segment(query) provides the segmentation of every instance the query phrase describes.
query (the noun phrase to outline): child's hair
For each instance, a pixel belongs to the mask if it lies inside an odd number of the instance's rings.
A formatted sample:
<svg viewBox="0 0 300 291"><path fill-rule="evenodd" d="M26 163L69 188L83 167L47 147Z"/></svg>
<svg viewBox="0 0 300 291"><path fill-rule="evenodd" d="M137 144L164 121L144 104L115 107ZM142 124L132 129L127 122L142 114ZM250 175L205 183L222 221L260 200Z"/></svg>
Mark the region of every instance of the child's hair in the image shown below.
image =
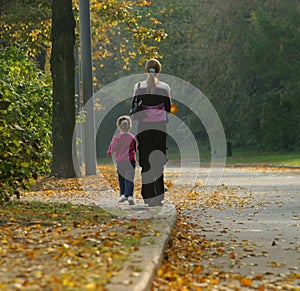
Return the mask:
<svg viewBox="0 0 300 291"><path fill-rule="evenodd" d="M131 118L127 115L123 115L125 116L120 116L117 121L117 127L124 132L128 132L131 128L132 127L132 123Z"/></svg>
<svg viewBox="0 0 300 291"><path fill-rule="evenodd" d="M156 86L158 82L158 80L157 76L160 72L162 67L160 62L156 59L152 59L148 60L145 66L145 69L148 74L146 81L147 82L147 86L148 92L149 90L151 94L154 94Z"/></svg>

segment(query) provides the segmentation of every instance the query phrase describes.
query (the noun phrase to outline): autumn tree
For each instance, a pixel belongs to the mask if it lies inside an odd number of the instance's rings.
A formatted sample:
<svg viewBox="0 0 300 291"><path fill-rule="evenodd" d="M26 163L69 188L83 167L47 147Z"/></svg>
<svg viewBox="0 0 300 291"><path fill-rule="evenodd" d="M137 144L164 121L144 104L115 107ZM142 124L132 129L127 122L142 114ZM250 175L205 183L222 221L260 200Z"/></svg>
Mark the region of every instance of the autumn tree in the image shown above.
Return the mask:
<svg viewBox="0 0 300 291"><path fill-rule="evenodd" d="M53 159L52 174L58 176L74 176L74 171L70 164L72 149L70 139L74 126L75 119L74 100L74 78L73 53L74 41L79 39L79 30L75 29L75 39L74 34L75 25L78 20L78 1L67 1L67 3L52 2L52 8L50 2L46 0L12 0L1 2L1 8L3 12L0 25L1 44L5 47L9 46L16 42L22 43L31 57L39 62L43 69L47 56L46 52L50 52L51 41L50 37L51 19L51 8L53 21L52 30L53 49L51 57L51 71L53 79ZM149 28L139 24L141 17L138 9L150 6L152 2L143 0L135 1L121 1L112 0L100 1L91 0L91 14L94 58L101 62L97 68L104 71L107 66L106 59L110 58L114 64L114 68L102 73L101 77L107 74L113 75L113 71L127 70L131 61L135 59L143 60L147 57L157 55L158 48L156 44L166 37L162 28ZM100 84L95 75L95 86ZM65 40L67 44L66 48L62 45ZM73 17L70 13L74 13L75 23ZM66 18L62 15L67 12ZM128 42L131 44L129 49ZM65 63L59 61L67 61Z"/></svg>
<svg viewBox="0 0 300 291"><path fill-rule="evenodd" d="M147 59L154 57L161 58L162 56L159 48L162 41L166 39L167 35L163 27L158 19L159 15L152 15L153 1L140 0L136 1L125 0L127 1L109 0L103 1L91 0L90 2L92 45L93 55L94 85L96 90L109 83L133 71L138 67L144 64ZM78 4L74 4L76 15L79 8Z"/></svg>
<svg viewBox="0 0 300 291"><path fill-rule="evenodd" d="M53 157L51 174L60 177L75 177L75 173L72 156L72 144L73 132L75 125L75 81L74 83L75 73L74 46L75 44L75 22L72 7L72 1L66 1L54 0L52 3L52 41L51 64L51 70L53 83L52 120Z"/></svg>

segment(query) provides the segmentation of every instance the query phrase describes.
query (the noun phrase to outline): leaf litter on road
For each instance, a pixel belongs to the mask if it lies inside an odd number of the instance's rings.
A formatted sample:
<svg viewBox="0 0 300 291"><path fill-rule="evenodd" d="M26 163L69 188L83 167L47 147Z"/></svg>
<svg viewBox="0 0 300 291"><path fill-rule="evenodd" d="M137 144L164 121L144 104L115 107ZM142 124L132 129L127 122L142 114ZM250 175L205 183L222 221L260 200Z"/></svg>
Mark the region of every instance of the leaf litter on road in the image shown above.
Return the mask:
<svg viewBox="0 0 300 291"><path fill-rule="evenodd" d="M248 240L231 238L227 241L221 238L232 231L224 226L223 221L217 220L212 216L204 215L209 210L223 213L228 216L228 208L235 209L242 217L244 212L256 214L259 209L263 209L272 202L255 195L251 190L240 186L232 187L221 185L212 191L208 191L200 182L187 192L185 188L178 186L170 190L170 197L176 206L178 217L176 226L172 233L172 240L165 253L165 257L152 286L152 291L165 290L240 290L295 290L299 291L300 274L297 266L284 273L277 274L276 269L285 265L281 262L274 262L270 257L269 267L274 268L274 272L249 273L237 272L236 269L241 269L245 266L244 259L251 258L268 257L268 253L261 251L260 247L255 242ZM213 239L206 237L206 232L215 233ZM258 171L267 171L267 169L254 168ZM244 222L233 221L243 226ZM197 208L199 215L194 215ZM251 269L251 265L246 266Z"/></svg>

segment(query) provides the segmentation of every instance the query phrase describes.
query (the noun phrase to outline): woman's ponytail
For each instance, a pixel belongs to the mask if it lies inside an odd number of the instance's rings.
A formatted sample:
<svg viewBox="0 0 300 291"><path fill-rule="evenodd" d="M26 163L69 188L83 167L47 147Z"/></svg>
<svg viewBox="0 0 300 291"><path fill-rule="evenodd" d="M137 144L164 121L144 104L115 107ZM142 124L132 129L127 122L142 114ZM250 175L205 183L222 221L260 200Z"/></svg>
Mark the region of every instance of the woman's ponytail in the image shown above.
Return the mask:
<svg viewBox="0 0 300 291"><path fill-rule="evenodd" d="M155 89L158 81L157 76L156 78L155 73L149 73L147 76L146 82L147 84L147 90L152 94L156 93L155 92Z"/></svg>
<svg viewBox="0 0 300 291"><path fill-rule="evenodd" d="M145 69L148 74L146 79L147 89L151 94L153 94L155 93L155 89L158 82L158 77L157 77L161 70L161 65L159 61L155 59L149 59L146 64Z"/></svg>

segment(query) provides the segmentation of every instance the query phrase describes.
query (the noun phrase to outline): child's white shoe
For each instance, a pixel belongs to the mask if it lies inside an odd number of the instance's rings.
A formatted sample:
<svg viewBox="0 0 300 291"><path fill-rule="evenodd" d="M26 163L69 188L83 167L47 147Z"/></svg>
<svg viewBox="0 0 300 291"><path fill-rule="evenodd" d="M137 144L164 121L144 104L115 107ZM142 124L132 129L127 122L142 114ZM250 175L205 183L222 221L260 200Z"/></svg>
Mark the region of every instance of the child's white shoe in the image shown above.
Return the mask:
<svg viewBox="0 0 300 291"><path fill-rule="evenodd" d="M130 205L134 205L134 201L132 196L129 196L128 199L128 201Z"/></svg>
<svg viewBox="0 0 300 291"><path fill-rule="evenodd" d="M125 202L127 199L128 198L124 195L121 195L120 200L117 202Z"/></svg>

